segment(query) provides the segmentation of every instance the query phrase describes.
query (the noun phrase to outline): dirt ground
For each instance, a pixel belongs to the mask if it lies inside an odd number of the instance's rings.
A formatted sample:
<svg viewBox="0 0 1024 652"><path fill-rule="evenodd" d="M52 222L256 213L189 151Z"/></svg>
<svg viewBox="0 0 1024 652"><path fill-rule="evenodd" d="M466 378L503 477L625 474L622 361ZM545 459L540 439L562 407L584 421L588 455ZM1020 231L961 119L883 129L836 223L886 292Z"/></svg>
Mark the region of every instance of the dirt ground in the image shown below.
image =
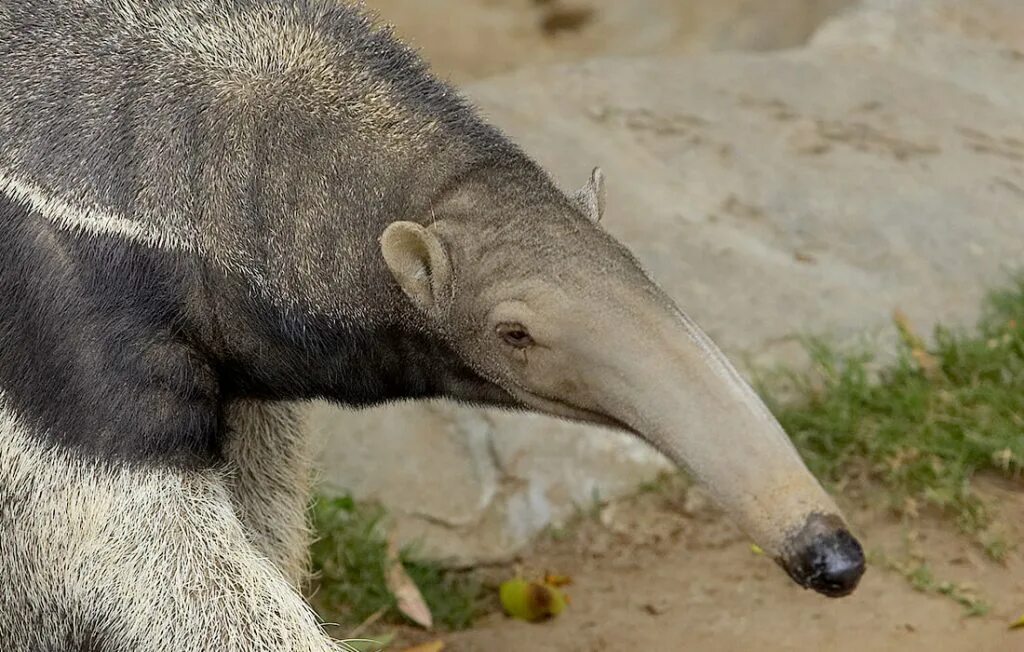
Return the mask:
<svg viewBox="0 0 1024 652"><path fill-rule="evenodd" d="M485 618L475 629L444 637L446 652L606 652L624 650L802 651L806 650L896 652L1004 652L1024 649L1024 629L1010 630L1008 625L1024 613L1024 555L1015 550L1003 564L990 561L978 547L970 542L946 519L926 517L902 524L890 514L855 508L848 510L869 555L869 569L856 594L840 600L827 599L797 586L770 560L753 552L747 539L703 501L662 493L644 495L613 504L596 518L585 520L559 540L545 540L523 556L519 569L529 578L551 572L570 575L575 582L567 589L572 601L563 616L543 624L525 624L497 614ZM917 591L905 577L885 563L924 559L938 584L949 581L959 591L987 602L991 609L983 616L967 616L965 608L946 595ZM1010 526L1011 541L1021 541L1016 525L1024 523L1024 486L1003 484L985 489L1001 506L1001 520ZM514 575L516 568L493 569L496 577Z"/></svg>
<svg viewBox="0 0 1024 652"><path fill-rule="evenodd" d="M847 599L829 600L795 586L773 562L752 552L748 541L719 515L694 498L655 493L613 504L595 520L584 520L562 539L543 541L522 557L521 569L532 576L548 571L572 575L571 605L562 617L539 626L516 622L495 613L472 630L443 637L449 652L600 652L618 650L787 651L791 650L976 652L1024 650L1024 629L1011 631L1007 625L1024 613L1024 555L1015 550L1003 565L990 561L946 520L925 518L908 525L879 510L853 509L851 517L873 561L858 591ZM853 0L498 0L370 0L366 3L395 25L399 34L423 52L439 74L460 83L523 67L607 55L674 54L727 49L763 50L801 45L823 20ZM907 560L909 554L925 558L937 584L948 581L959 591L976 594L992 607L985 616L965 617L965 609L948 596L915 590L900 572L887 567L885 560ZM1011 529L1024 522L1024 485L988 488L1002 506L1001 520ZM408 643L436 638L427 634L406 637ZM494 569L495 576L507 576L513 569Z"/></svg>

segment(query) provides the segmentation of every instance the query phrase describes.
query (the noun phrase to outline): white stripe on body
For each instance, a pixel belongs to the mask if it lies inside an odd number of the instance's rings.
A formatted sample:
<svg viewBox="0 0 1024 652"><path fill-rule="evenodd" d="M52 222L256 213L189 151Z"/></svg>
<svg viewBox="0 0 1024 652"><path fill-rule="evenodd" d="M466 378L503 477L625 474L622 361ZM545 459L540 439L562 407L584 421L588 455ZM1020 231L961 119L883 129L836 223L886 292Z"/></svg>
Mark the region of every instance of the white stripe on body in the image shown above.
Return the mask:
<svg viewBox="0 0 1024 652"><path fill-rule="evenodd" d="M145 221L129 219L105 208L81 204L48 194L38 186L5 169L0 168L0 193L44 216L63 229L97 235L112 235L162 250L173 251L194 251L198 249L197 239L186 234L157 229Z"/></svg>

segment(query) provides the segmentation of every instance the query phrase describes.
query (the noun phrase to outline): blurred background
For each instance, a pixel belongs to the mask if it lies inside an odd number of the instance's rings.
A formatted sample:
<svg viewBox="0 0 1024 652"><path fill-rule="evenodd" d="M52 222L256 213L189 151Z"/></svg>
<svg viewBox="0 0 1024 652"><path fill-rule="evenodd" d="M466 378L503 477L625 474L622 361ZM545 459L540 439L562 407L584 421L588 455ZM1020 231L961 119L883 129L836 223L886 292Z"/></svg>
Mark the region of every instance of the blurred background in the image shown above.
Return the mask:
<svg viewBox="0 0 1024 652"><path fill-rule="evenodd" d="M406 41L420 48L439 74L460 84L530 66L582 60L595 57L688 54L725 50L761 51L795 47L805 44L820 24L855 0L601 0L369 0L366 4L395 28Z"/></svg>
<svg viewBox="0 0 1024 652"><path fill-rule="evenodd" d="M769 650L1024 650L1024 632L1009 629L1024 609L1024 573L1017 547L1024 511L1020 475L1024 444L1023 335L1024 298L1017 281L1024 245L1024 1L1011 0L370 0L366 4L544 166L567 191L581 185L597 164L607 173L609 202L603 225L632 249L652 274L768 395L810 464L855 517L873 562L861 592L846 601L825 601L792 585L682 479L664 476L669 466L648 447L623 435L533 416L501 414L439 404L407 405L355 413L317 405L311 423L319 436L322 491L379 506L390 536L444 567L561 567L578 578L577 596L564 617L542 626L517 624L494 614L444 641L450 650L760 649Z"/></svg>

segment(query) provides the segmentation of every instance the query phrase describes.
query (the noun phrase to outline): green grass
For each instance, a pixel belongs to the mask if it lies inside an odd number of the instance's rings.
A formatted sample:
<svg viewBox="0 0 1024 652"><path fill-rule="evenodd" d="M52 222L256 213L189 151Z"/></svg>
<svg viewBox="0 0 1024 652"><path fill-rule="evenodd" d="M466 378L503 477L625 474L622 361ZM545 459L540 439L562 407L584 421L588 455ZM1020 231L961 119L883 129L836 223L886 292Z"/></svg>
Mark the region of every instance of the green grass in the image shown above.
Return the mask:
<svg viewBox="0 0 1024 652"><path fill-rule="evenodd" d="M316 579L313 589L315 605L324 614L350 629L376 616L381 624L406 622L398 610L395 598L388 589L386 579L389 564L387 538L384 525L385 513L379 506L357 502L347 496L332 498L318 497L312 509L312 521L317 537L311 548L312 565ZM483 587L472 575L445 569L438 564L418 558L415 549L407 547L401 551L400 558L408 574L418 586L433 615L435 624L445 629L465 629L483 611Z"/></svg>
<svg viewBox="0 0 1024 652"><path fill-rule="evenodd" d="M977 596L974 591L964 585L949 581L941 581L936 578L927 563L903 564L889 562L887 567L903 574L914 589L920 592L946 596L960 605L964 610L964 615L969 617L984 616L990 612L991 606L983 599Z"/></svg>
<svg viewBox="0 0 1024 652"><path fill-rule="evenodd" d="M814 366L808 373L784 373L787 387L796 390L796 400L773 400L770 387L778 378L773 374L767 381L769 403L813 471L821 479L841 486L862 479L883 485L894 507L908 514L930 505L954 517L964 530L979 536L993 558L1005 553L1005 543L997 538L986 539L985 530L992 522L992 506L985 503L972 488L971 479L980 471L1020 478L1024 459L1024 278L993 294L987 300L980 323L972 331L938 327L929 345L900 323L901 344L894 360L880 367L871 353L841 353L818 340L808 344Z"/></svg>
<svg viewBox="0 0 1024 652"><path fill-rule="evenodd" d="M893 555L878 549L868 551L868 563L895 572L904 577L914 590L924 593L943 596L957 603L963 610L963 616L974 617L987 615L991 610L991 606L972 584L941 579L936 576L927 561L920 552L913 551L908 538L905 542L906 549Z"/></svg>

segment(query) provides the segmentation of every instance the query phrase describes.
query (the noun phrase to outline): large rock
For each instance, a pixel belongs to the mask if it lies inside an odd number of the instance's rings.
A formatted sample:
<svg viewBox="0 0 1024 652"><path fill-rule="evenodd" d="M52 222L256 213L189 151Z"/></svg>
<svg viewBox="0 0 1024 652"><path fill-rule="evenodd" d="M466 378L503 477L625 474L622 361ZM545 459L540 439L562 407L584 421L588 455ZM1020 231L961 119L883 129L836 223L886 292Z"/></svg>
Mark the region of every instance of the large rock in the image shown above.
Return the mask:
<svg viewBox="0 0 1024 652"><path fill-rule="evenodd" d="M427 405L408 405L348 413L319 403L312 411L311 424L324 446L322 479L329 490L346 490L361 498L380 501L389 508L399 540L421 543L425 554L458 564L505 559L546 526L562 522L576 511L592 505L599 499L622 495L669 466L644 444L618 433L604 432L536 415L514 415L435 403Z"/></svg>
<svg viewBox="0 0 1024 652"><path fill-rule="evenodd" d="M528 66L581 60L600 55L688 54L727 50L764 50L802 46L823 20L852 4L855 0L773 0L766 2L742 0L535 0L367 0L367 5L395 27L400 35L414 46L421 49L439 74L460 81L482 78Z"/></svg>
<svg viewBox="0 0 1024 652"><path fill-rule="evenodd" d="M935 78L954 83L999 104L1019 107L1024 106L1024 4L1019 0L865 0L856 10L825 24L814 36L811 44L815 49L842 55L866 57L904 67Z"/></svg>
<svg viewBox="0 0 1024 652"><path fill-rule="evenodd" d="M691 58L608 59L563 67L524 71L471 86L468 91L482 109L569 188L580 184L593 164L603 165L609 180L609 205L604 226L629 245L671 295L738 360L795 360L794 334L814 332L843 336L885 328L892 310L900 307L923 330L937 320L961 322L973 319L986 288L999 283L1024 255L1024 119L1020 111L1024 63L1019 2L906 2L888 1L869 4L828 24L810 49L763 55L735 54ZM439 405L380 409L355 415L318 407L313 422L324 439L325 481L388 504L404 537L423 538L428 553L464 561L505 557L547 524L560 522L597 496L604 498L626 491L665 466L659 456L625 436L536 417L505 415ZM958 63L961 54L976 63L969 71ZM919 4L942 5L930 13Z"/></svg>

